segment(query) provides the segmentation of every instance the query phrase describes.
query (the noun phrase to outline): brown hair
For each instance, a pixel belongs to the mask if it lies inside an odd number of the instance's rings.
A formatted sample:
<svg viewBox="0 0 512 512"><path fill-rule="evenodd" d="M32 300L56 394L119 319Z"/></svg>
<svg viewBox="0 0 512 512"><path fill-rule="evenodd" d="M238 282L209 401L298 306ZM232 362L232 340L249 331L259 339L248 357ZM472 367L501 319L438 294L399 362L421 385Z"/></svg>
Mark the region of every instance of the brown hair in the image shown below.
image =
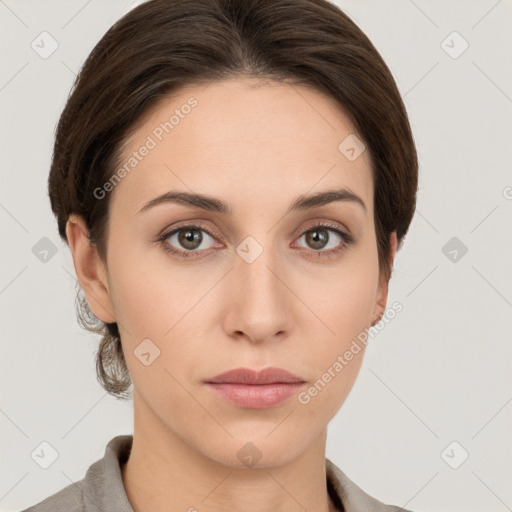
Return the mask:
<svg viewBox="0 0 512 512"><path fill-rule="evenodd" d="M81 215L87 224L91 240L105 265L109 198L99 200L93 192L111 178L120 162L120 149L136 126L158 101L185 86L229 78L253 78L286 82L311 87L335 100L351 121L354 128L370 152L374 184L375 224L380 270L390 277L390 234L396 230L399 248L414 215L418 177L417 154L405 107L395 82L383 59L370 41L351 19L336 6L325 0L151 0L135 8L115 23L96 45L82 66L58 123L48 184L52 210L57 217L59 234L66 243L66 223L71 212ZM91 313L86 300L77 293L77 314L81 326L103 336L96 355L97 378L106 391L123 399L131 382L124 357L117 323L104 324Z"/></svg>

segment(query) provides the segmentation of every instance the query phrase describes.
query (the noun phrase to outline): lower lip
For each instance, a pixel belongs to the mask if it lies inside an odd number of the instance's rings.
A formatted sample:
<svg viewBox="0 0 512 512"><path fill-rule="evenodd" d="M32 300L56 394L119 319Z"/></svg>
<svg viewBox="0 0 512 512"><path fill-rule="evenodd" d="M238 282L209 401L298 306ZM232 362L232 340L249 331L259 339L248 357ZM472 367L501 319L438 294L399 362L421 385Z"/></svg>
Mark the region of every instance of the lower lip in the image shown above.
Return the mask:
<svg viewBox="0 0 512 512"><path fill-rule="evenodd" d="M236 384L226 383L207 383L208 387L236 406L245 408L258 409L268 408L276 405L296 394L305 383L297 382L299 383L277 383L261 385Z"/></svg>

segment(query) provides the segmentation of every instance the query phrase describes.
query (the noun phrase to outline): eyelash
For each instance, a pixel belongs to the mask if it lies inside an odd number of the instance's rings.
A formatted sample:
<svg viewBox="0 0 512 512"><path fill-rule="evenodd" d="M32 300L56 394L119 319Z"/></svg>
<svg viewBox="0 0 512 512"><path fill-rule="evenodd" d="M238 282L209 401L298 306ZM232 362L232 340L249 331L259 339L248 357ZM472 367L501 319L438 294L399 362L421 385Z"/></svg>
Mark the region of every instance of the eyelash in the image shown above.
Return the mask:
<svg viewBox="0 0 512 512"><path fill-rule="evenodd" d="M325 250L311 250L312 257L333 257L347 247L355 242L354 238L349 234L342 231L334 225L327 223L320 223L311 227L302 233L299 238L312 231L319 228L328 228L327 231L333 232L341 238L343 242L338 245L335 249ZM210 237L215 238L204 226L192 223L174 229L165 233L158 237L157 242L161 243L162 247L164 251L180 258L196 258L195 253L199 255L201 251L182 251L176 249L167 243L167 239L176 233L190 229L195 229L206 232Z"/></svg>

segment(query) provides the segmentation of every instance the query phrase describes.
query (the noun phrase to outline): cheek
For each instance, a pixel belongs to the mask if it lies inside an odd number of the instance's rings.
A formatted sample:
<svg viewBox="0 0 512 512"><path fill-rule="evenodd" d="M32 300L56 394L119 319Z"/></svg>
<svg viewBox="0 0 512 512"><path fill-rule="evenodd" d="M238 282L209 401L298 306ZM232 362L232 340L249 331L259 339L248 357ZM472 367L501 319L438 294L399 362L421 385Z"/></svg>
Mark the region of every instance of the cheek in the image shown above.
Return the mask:
<svg viewBox="0 0 512 512"><path fill-rule="evenodd" d="M120 328L125 358L133 380L145 387L153 388L158 395L163 380L168 381L171 373L180 379L179 372L186 372L197 359L197 354L202 350L206 352L204 346L211 336L205 326L208 318L214 314L212 298L206 295L213 284L220 276L216 272L200 271L187 271L175 264L171 264L164 253L159 248L122 250L123 244L119 238L113 246L120 247L111 251L109 276L110 290L115 312ZM158 355L150 365L145 366L140 354L150 352L150 359Z"/></svg>
<svg viewBox="0 0 512 512"><path fill-rule="evenodd" d="M309 327L310 335L302 348L308 359L308 364L313 368L316 379L313 387L305 392L303 403L312 405L312 409L319 407L327 411L327 415L335 414L349 393L357 377L365 353L367 335L375 302L375 298L378 276L377 260L369 255L360 259L356 265L349 265L331 273L330 279L317 280L317 286L309 286L307 295L311 308L321 321L315 321L318 331L314 337L315 343L311 342L313 334ZM305 324L300 327L304 332L308 332L308 328Z"/></svg>
<svg viewBox="0 0 512 512"><path fill-rule="evenodd" d="M356 257L354 252L354 261L329 270L318 276L316 280L303 287L302 295L324 325L323 330L330 345L334 344L338 349L349 339L368 327L375 304L376 294L378 283L378 272L377 261L368 256Z"/></svg>
<svg viewBox="0 0 512 512"><path fill-rule="evenodd" d="M377 283L371 276L372 272L368 269L366 275L362 275L354 273L333 273L329 278L317 283L317 286L309 287L308 293L305 297L319 313L328 325L337 333L340 329L344 331L351 326L365 324L372 310Z"/></svg>
<svg viewBox="0 0 512 512"><path fill-rule="evenodd" d="M365 352L365 336L369 327L369 319L373 307L374 289L374 282L372 278L346 277L345 281L337 284L330 284L326 291L324 300L316 300L315 309L325 325L318 324L322 334L313 336L313 331L307 336L302 347L302 358L307 360L313 377L309 385L296 397L303 415L313 421L316 416L326 422L333 418L348 396L357 378Z"/></svg>
<svg viewBox="0 0 512 512"><path fill-rule="evenodd" d="M347 361L343 356L344 352L329 359L328 364L325 365L322 371L318 373L318 378L307 385L297 396L298 409L305 417L309 417L313 422L317 417L323 423L329 422L339 410L345 401L351 390L355 382L362 363L364 351L364 346L357 354L353 354L351 360Z"/></svg>
<svg viewBox="0 0 512 512"><path fill-rule="evenodd" d="M129 336L140 336L147 337L156 336L161 337L163 329L168 329L172 320L171 312L176 310L178 303L176 295L170 292L170 286L166 286L163 281L155 280L155 274L148 274L139 268L130 269L126 260L122 265L119 265L113 273L112 285L112 296L117 320L125 326Z"/></svg>
<svg viewBox="0 0 512 512"><path fill-rule="evenodd" d="M129 245L123 236L119 236L117 240L113 240L110 262L110 272L111 294L116 316L129 332L128 337L132 335L160 339L164 339L164 335L186 312L199 298L198 290L202 289L199 282L194 282L194 273L183 271L176 264L172 264L161 248L149 244L145 247L142 242Z"/></svg>

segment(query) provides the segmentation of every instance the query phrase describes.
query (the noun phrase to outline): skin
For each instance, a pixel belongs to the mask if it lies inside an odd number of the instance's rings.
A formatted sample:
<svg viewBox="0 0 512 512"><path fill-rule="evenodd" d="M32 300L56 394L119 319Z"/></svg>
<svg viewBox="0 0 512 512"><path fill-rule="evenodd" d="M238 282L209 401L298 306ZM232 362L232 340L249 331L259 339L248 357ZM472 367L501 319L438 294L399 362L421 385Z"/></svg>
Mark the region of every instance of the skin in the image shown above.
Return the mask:
<svg viewBox="0 0 512 512"><path fill-rule="evenodd" d="M72 214L66 228L77 276L93 313L104 322L119 322L125 358L133 381L134 437L131 455L123 470L123 481L134 511L232 510L260 511L335 511L326 489L325 453L327 425L345 401L357 377L365 350L361 350L308 404L301 404L295 396L267 409L239 408L208 390L202 381L232 368L278 366L306 379L305 390L318 380L364 329L370 327L385 311L389 280L379 273L373 209L373 186L369 150L351 162L337 149L341 141L354 131L347 117L330 98L306 87L232 79L184 89L159 103L127 141L122 154L127 158L142 145L155 128L193 95L199 103L111 192L107 263L102 262L86 239L87 229L82 218ZM148 201L168 190L205 193L230 203L234 213L232 217L170 202L138 213ZM202 225L213 237L202 231L203 241L194 250L198 258L180 258L165 252L157 236L193 221ZM346 186L364 201L367 211L355 202L339 201L306 211L284 214L296 196ZM323 220L353 235L355 242L347 246L333 231L322 232L330 238L322 249L304 234ZM146 367L133 352L147 337L160 349L160 356ZM250 235L264 250L251 264L238 255L235 248ZM236 455L249 442L256 446L262 458L249 468ZM178 250L187 251L176 235L166 241ZM317 254L342 245L342 250L330 258ZM392 233L392 261L396 250L396 233Z"/></svg>

